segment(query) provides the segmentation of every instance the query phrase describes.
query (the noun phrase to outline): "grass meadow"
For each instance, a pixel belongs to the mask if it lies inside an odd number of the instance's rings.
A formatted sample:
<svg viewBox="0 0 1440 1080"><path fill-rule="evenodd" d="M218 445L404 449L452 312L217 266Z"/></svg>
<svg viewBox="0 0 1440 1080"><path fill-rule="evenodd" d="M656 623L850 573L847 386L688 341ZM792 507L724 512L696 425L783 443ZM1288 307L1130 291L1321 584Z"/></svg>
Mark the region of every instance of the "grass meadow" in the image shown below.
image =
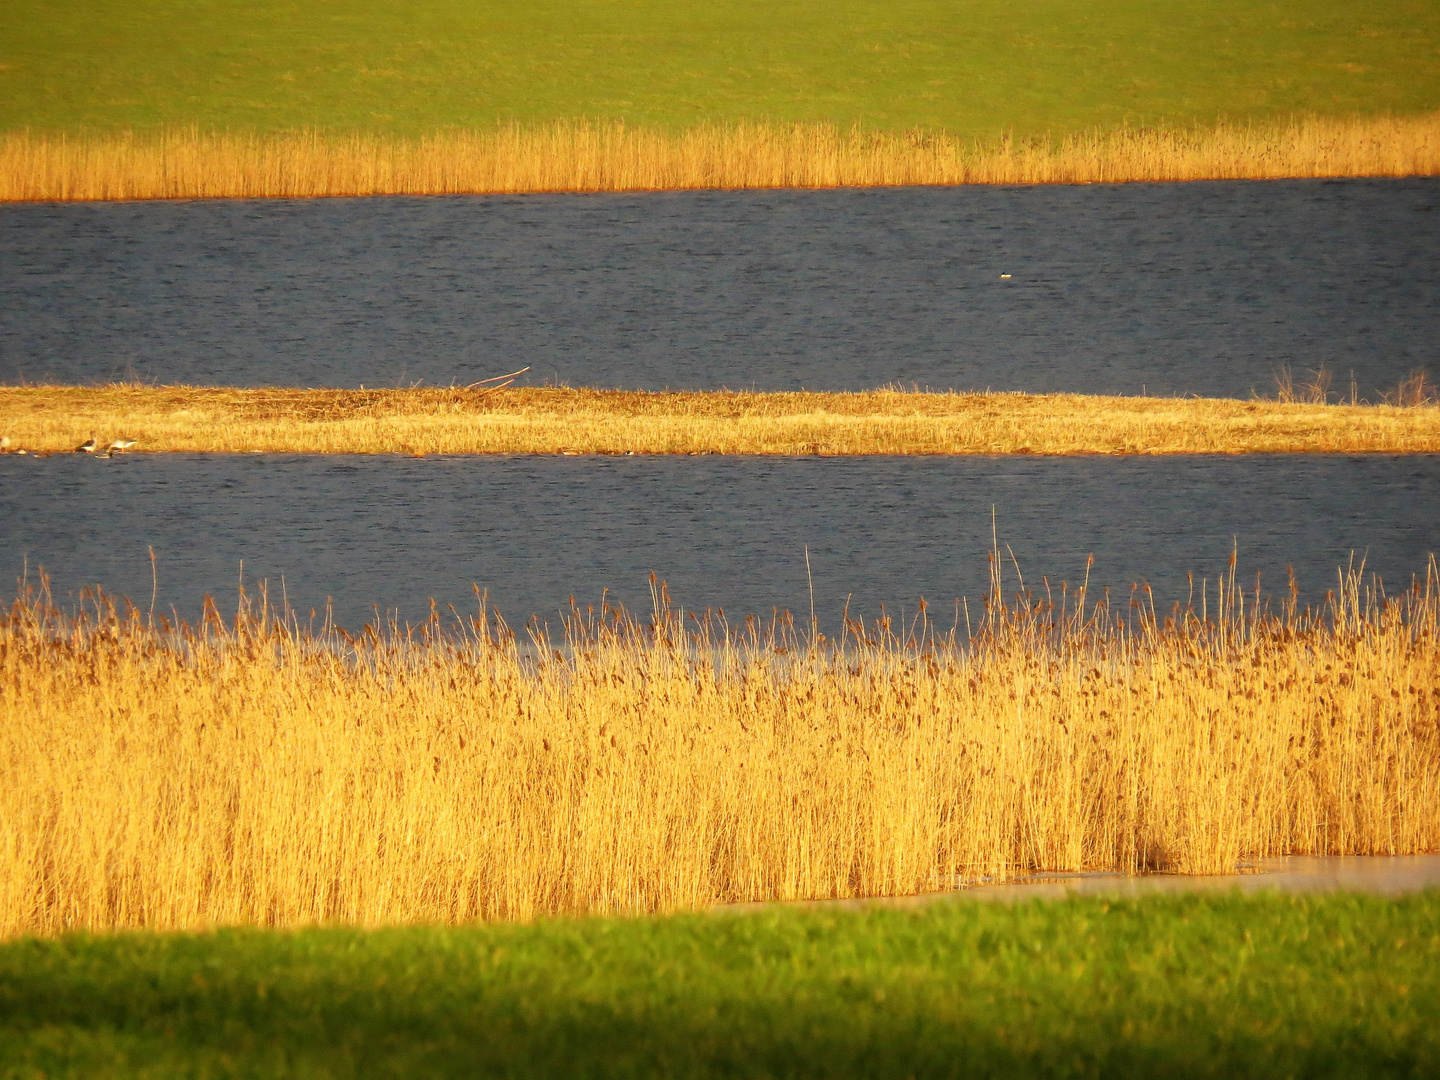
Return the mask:
<svg viewBox="0 0 1440 1080"><path fill-rule="evenodd" d="M1435 408L1433 384L1418 375L1405 380L1379 404L1340 402L1320 384L1286 375L1279 400L1172 399L994 393L936 393L887 390L860 393L634 392L580 388L458 387L361 390L253 389L144 385L0 387L0 433L10 440L9 452L66 453L93 437L100 452L117 439L135 440L135 452L470 454L474 453L615 454L857 454L1413 453L1440 451L1440 408Z"/></svg>
<svg viewBox="0 0 1440 1080"><path fill-rule="evenodd" d="M1020 8L995 0L826 0L722 0L702 5L671 0L354 0L350 3L210 0L189 3L10 0L0 10L0 132L75 133L199 128L206 132L342 131L407 136L584 119L669 131L733 122L818 123L895 132L920 128L965 137L1061 135L1130 125L1174 127L1287 120L1296 116L1410 115L1440 111L1440 11L1428 0L1175 0L1161 9L1146 0L1036 0Z"/></svg>
<svg viewBox="0 0 1440 1080"><path fill-rule="evenodd" d="M148 0L122 7L93 0L64 5L15 0L0 10L0 200L241 197L984 183L1066 183L1284 177L1432 175L1440 171L1440 12L1425 0L1286 0L1261 6L1236 0L1178 0L1161 10L1142 0L1039 0L1020 11L997 0L902 0L896 3L728 0L706 5L618 0L556 3L366 0L350 3L207 0L177 8Z"/></svg>
<svg viewBox="0 0 1440 1080"><path fill-rule="evenodd" d="M771 910L747 915L684 915L648 920L547 920L527 925L153 934L78 935L0 943L0 1066L15 1077L207 1076L212 1077L1007 1077L1421 1077L1440 1071L1440 896L1434 893L1391 900L1350 896L1290 897L1265 894L1005 906L952 901L911 910Z"/></svg>

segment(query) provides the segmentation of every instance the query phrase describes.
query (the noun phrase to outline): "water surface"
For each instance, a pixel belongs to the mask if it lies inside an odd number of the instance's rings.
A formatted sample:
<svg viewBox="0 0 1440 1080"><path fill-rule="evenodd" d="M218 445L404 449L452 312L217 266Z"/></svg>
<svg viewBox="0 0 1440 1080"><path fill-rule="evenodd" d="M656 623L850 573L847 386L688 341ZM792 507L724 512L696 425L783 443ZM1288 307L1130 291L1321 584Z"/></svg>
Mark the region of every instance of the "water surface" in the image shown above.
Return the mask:
<svg viewBox="0 0 1440 1080"><path fill-rule="evenodd" d="M419 198L0 205L0 381L142 381L237 385L463 384L530 364L529 381L631 388L869 389L889 382L943 388L1242 396L1273 391L1276 368L1331 368L1337 389L1372 396L1418 366L1440 371L1440 179L1424 179Z"/></svg>
<svg viewBox="0 0 1440 1080"><path fill-rule="evenodd" d="M1079 895L1133 899L1156 894L1277 891L1291 893L1319 893L1344 892L1396 897L1440 888L1440 854L1415 855L1285 856L1244 861L1241 874L1196 876L1162 873L1131 875L1110 872L1034 873L1005 884L964 884L963 888L908 896L717 905L716 911L742 912L782 906L856 908L873 906L892 907L918 907L945 900L1016 902L1063 899Z"/></svg>
<svg viewBox="0 0 1440 1080"><path fill-rule="evenodd" d="M303 612L332 598L338 619L353 628L373 618L372 605L418 622L431 599L472 611L475 583L512 619L559 613L570 600L598 604L603 591L632 609L649 610L649 572L667 580L675 601L691 609L722 607L733 616L787 608L808 617L811 579L821 626L833 631L848 601L852 614L912 616L922 595L948 627L963 595L974 605L986 589L993 507L1002 551L1009 545L1030 588L1080 582L1093 552L1092 585L1128 595L1130 582L1149 580L1162 607L1189 596L1188 572L1214 580L1237 543L1243 579L1280 592L1292 565L1306 600L1320 599L1353 553L1397 589L1440 548L1440 456L796 458L676 457L403 457L135 455L107 458L0 456L0 572L8 582L43 563L62 599L94 583L148 605L152 587L148 546L157 552L160 610L173 606L193 618L205 593L233 603L243 560L245 581L267 580ZM1019 584L1006 554L1006 588Z"/></svg>

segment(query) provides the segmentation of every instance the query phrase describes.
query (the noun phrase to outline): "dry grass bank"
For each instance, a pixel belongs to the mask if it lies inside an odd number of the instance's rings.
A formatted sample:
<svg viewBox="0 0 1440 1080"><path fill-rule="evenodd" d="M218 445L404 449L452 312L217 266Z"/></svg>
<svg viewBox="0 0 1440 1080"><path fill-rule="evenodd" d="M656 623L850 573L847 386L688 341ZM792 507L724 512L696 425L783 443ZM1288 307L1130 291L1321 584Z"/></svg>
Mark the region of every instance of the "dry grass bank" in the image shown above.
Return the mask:
<svg viewBox="0 0 1440 1080"><path fill-rule="evenodd" d="M581 122L438 133L422 139L316 133L245 135L180 130L151 135L63 136L11 132L0 141L0 200L68 200L472 193L917 185L1068 183L1298 177L1435 175L1440 172L1440 114L1415 117L1304 118L1288 124L1176 130L1130 129L1074 134L1055 141L970 140L937 133L844 131L825 124L746 124L704 126L676 133Z"/></svg>
<svg viewBox="0 0 1440 1080"><path fill-rule="evenodd" d="M23 596L0 625L0 936L89 928L524 918L555 912L648 912L742 900L904 894L1027 870L1167 868L1190 873L1230 873L1242 857L1304 852L1413 853L1440 848L1440 580L1432 560L1428 580L1397 600L1365 593L1351 574L1327 615L1265 615L1228 579L1187 611L1156 619L1143 597L1114 611L1073 594L974 611L974 638L923 624L900 633L851 623L841 646L780 626L729 632L662 612L647 625L611 615L578 616L565 641L518 642L482 612L460 627L311 633L251 605L248 615L180 631L93 600L83 616L60 616L38 595Z"/></svg>
<svg viewBox="0 0 1440 1080"><path fill-rule="evenodd" d="M855 454L1078 453L1440 452L1440 408L1212 399L1170 399L1024 394L633 392L546 388L362 390L246 389L124 386L100 387L0 387L0 434L31 452L69 451L94 435L102 449L116 438L135 439L137 451L347 453Z"/></svg>

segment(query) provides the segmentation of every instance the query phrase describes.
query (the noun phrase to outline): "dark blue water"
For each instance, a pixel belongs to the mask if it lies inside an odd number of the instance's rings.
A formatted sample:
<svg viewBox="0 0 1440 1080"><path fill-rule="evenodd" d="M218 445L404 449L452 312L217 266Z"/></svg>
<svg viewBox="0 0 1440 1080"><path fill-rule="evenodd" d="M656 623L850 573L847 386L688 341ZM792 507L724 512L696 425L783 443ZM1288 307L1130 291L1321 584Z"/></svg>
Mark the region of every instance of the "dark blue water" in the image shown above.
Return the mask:
<svg viewBox="0 0 1440 1080"><path fill-rule="evenodd" d="M1331 369L1336 389L1372 397L1418 366L1440 373L1440 179L977 188L0 206L0 382L137 380L210 384L381 385L466 383L530 364L529 381L637 388L867 389L891 382L941 388L1244 396L1273 392L1276 368Z"/></svg>
<svg viewBox="0 0 1440 1080"><path fill-rule="evenodd" d="M363 385L466 382L531 364L530 381L632 387L866 388L881 385L1243 396L1271 391L1276 368L1330 368L1339 387L1372 396L1417 367L1440 368L1440 180L337 200L0 206L0 381L135 379L216 384ZM1319 598L1353 551L1393 584L1406 582L1440 546L1440 463L1435 458L1053 459L679 459L135 457L0 458L0 570L8 579L43 563L62 598L94 582L149 603L151 545L157 553L161 603L193 616L204 593L233 599L237 579L268 580L303 611L332 601L346 625L372 618L372 605L417 620L430 599L469 606L473 582L514 618L610 597L643 610L653 569L684 606L742 612L809 611L808 547L818 614L832 629L840 611L909 613L923 594L937 611L985 591L992 510L1029 583L1079 579L1092 552L1098 587L1150 580L1164 603L1188 595L1187 572L1214 579L1238 541L1242 570L1279 589L1292 563L1306 598Z"/></svg>
<svg viewBox="0 0 1440 1080"><path fill-rule="evenodd" d="M43 562L61 599L94 582L148 605L152 588L147 546L157 553L160 607L194 616L205 593L232 604L241 568L250 584L265 579L303 613L332 597L339 621L353 627L372 619L372 605L418 622L431 599L472 611L475 583L514 621L600 600L602 591L633 609L649 610L648 573L665 578L675 600L689 608L722 607L732 616L787 608L808 617L807 547L821 626L834 630L848 600L852 615L912 615L922 594L947 624L961 595L975 603L985 590L993 506L1002 550L1008 544L1032 588L1078 582L1093 552L1092 586L1127 591L1131 581L1150 580L1161 605L1188 597L1187 571L1215 580L1237 542L1242 578L1283 593L1286 567L1293 564L1304 598L1319 599L1353 552L1397 589L1440 547L1440 457L869 458L509 457L431 458L133 455L107 460L73 454L44 459L0 456L0 572L7 582ZM1018 585L1007 555L1007 588Z"/></svg>

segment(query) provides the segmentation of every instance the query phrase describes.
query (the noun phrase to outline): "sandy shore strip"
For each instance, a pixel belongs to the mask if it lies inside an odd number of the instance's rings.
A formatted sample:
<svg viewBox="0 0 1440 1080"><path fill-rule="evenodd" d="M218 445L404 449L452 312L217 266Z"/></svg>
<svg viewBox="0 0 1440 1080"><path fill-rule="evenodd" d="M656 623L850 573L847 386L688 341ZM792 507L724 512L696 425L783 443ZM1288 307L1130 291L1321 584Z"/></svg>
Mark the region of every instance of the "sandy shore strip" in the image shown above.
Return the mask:
<svg viewBox="0 0 1440 1080"><path fill-rule="evenodd" d="M818 455L1380 453L1440 453L1440 407L1317 403L1260 400L880 391L855 393L641 392L564 388L250 389L128 385L0 387L0 430L10 454L71 452L93 439L98 454L120 441L128 452L367 454L651 454Z"/></svg>
<svg viewBox="0 0 1440 1080"><path fill-rule="evenodd" d="M1296 855L1246 861L1234 875L1198 875L1155 873L1135 875L1111 872L1031 874L1000 884L970 884L951 890L907 896L783 902L788 906L853 907L872 905L912 907L950 900L1014 903L1036 900L1062 900L1077 896L1095 896L1118 899L1137 899L1149 895L1238 891L1247 894L1268 890L1295 893L1351 892L1390 897L1440 889L1440 854L1418 855ZM741 913L774 907L776 902L721 905L711 910L720 913Z"/></svg>

